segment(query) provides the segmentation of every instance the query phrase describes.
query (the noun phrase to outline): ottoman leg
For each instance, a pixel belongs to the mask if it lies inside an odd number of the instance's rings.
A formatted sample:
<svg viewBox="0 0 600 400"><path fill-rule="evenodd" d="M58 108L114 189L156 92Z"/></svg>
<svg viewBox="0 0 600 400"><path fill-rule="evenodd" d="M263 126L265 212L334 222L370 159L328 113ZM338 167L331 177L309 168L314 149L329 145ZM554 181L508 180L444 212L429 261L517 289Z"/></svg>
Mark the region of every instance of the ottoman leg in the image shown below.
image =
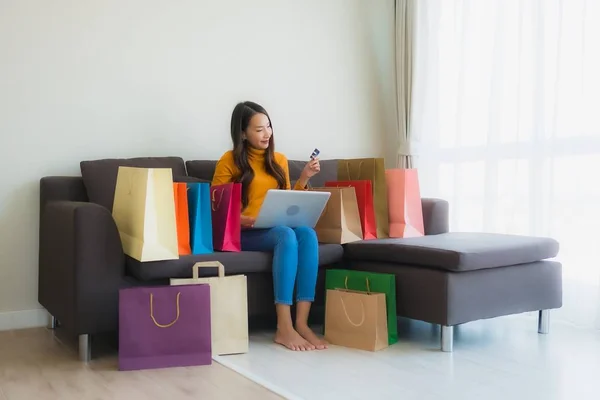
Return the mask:
<svg viewBox="0 0 600 400"><path fill-rule="evenodd" d="M550 310L541 310L539 311L538 324L538 332L541 334L547 334L549 333L550 321Z"/></svg>
<svg viewBox="0 0 600 400"><path fill-rule="evenodd" d="M452 326L443 326L442 324L441 331L441 350L444 352L452 352L453 350L453 333L454 327Z"/></svg>

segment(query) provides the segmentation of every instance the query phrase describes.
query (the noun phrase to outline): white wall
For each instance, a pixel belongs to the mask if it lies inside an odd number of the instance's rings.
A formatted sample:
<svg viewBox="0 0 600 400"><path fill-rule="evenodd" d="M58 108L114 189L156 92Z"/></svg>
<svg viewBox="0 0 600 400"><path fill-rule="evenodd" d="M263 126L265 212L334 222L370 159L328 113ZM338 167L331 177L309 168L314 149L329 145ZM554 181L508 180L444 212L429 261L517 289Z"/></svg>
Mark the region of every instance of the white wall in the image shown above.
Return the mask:
<svg viewBox="0 0 600 400"><path fill-rule="evenodd" d="M0 165L2 173L0 197L0 326L25 326L28 320L8 311L38 310L37 296L38 214L39 178L48 175L79 175L79 160L112 157L178 155L188 159L217 158L230 147L229 115L237 101L249 99L263 104L272 115L278 150L293 158L306 158L316 146L322 150L322 158L376 156L385 154L383 138L394 122L390 118L392 91L393 0L174 0L2 0L0 7Z"/></svg>

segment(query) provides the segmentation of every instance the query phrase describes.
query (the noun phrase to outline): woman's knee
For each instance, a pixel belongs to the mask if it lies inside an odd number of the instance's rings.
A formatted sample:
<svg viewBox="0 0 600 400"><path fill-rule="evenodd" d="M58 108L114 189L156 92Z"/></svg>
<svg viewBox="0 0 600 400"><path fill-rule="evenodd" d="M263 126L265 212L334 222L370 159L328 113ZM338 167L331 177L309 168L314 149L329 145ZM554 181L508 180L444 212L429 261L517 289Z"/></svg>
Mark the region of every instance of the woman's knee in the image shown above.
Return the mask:
<svg viewBox="0 0 600 400"><path fill-rule="evenodd" d="M297 240L296 235L292 229L286 226L277 226L271 229L271 233L276 236L277 242L285 244L296 244Z"/></svg>
<svg viewBox="0 0 600 400"><path fill-rule="evenodd" d="M312 228L306 226L302 226L294 229L295 234L298 240L298 241L305 240L312 240L310 241L318 242L317 236L315 230Z"/></svg>

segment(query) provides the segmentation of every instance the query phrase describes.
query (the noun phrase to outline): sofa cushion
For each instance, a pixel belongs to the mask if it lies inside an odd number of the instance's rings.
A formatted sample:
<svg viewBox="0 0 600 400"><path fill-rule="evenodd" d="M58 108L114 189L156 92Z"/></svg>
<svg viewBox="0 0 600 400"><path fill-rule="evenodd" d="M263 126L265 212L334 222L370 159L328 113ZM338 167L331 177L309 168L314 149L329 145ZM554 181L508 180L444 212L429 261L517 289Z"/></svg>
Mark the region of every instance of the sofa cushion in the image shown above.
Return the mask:
<svg viewBox="0 0 600 400"><path fill-rule="evenodd" d="M85 187L88 195L89 201L103 206L112 211L116 181L119 166L125 166L145 168L171 168L174 176L187 176L183 159L179 157L147 157L145 158L115 159L107 159L84 161L80 162L80 168Z"/></svg>
<svg viewBox="0 0 600 400"><path fill-rule="evenodd" d="M343 259L343 246L336 244L319 244L319 265L321 266L333 264L338 262Z"/></svg>
<svg viewBox="0 0 600 400"><path fill-rule="evenodd" d="M272 253L243 251L245 252L216 252L209 254L182 256L176 260L170 260L147 262L140 262L130 257L126 257L126 263L128 274L142 281L148 281L172 278L191 278L193 263L201 261L219 261L224 265L226 275L257 273L272 273ZM341 245L329 244L319 244L319 266L332 264L339 261L343 258L343 249ZM200 269L200 276L215 276L218 271L210 269Z"/></svg>
<svg viewBox="0 0 600 400"><path fill-rule="evenodd" d="M211 181L215 171L217 161L207 160L193 160L186 162L186 166L189 176ZM310 180L309 185L312 187L320 187L324 186L325 182L335 180L337 179L337 160L321 160L321 171ZM292 187L299 178L302 171L307 161L288 160L289 174Z"/></svg>
<svg viewBox="0 0 600 400"><path fill-rule="evenodd" d="M558 254L559 245L556 240L548 238L486 233L462 233L452 232L444 234L402 239L381 239L349 243L345 245L345 257L354 260L377 261L431 267L453 271L465 271L529 263L554 257Z"/></svg>

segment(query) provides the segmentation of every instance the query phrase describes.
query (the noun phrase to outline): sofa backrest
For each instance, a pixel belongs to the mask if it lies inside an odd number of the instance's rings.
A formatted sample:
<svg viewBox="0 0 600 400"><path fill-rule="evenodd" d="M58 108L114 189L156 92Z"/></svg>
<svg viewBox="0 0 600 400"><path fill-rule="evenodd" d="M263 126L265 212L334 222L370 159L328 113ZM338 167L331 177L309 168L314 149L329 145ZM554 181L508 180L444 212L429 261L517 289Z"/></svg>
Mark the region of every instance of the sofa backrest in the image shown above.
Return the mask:
<svg viewBox="0 0 600 400"><path fill-rule="evenodd" d="M83 180L87 193L90 202L96 203L105 207L110 211L112 211L118 168L121 166L125 166L147 168L172 168L174 178L186 176L186 172L184 160L179 157L145 157L143 158L115 159L107 159L84 161L80 162L80 168Z"/></svg>
<svg viewBox="0 0 600 400"><path fill-rule="evenodd" d="M337 180L337 168L338 160L321 160L320 163L321 168L320 173L311 178L309 184L310 187L322 187L328 181L333 181ZM289 160L288 163L290 175L290 179L293 183L298 179L307 162L302 160Z"/></svg>
<svg viewBox="0 0 600 400"><path fill-rule="evenodd" d="M103 206L112 211L116 181L119 166L126 166L148 168L172 168L174 181L187 181L189 177L197 178L207 182L212 181L217 161L213 160L194 160L185 162L181 157L141 157L140 158L118 159L106 159L82 161L79 166L89 201ZM338 160L321 160L321 172L311 179L310 187L319 187L324 186L325 182L337 179L337 166ZM288 164L292 186L299 177L307 161L295 160L289 160Z"/></svg>
<svg viewBox="0 0 600 400"><path fill-rule="evenodd" d="M189 176L208 181L212 181L216 166L217 160L192 160L186 162L186 166ZM321 169L320 173L313 177L310 181L310 187L323 187L326 181L333 181L337 179L337 166L338 160L321 160ZM292 186L299 177L307 161L292 160L288 160L290 179Z"/></svg>
<svg viewBox="0 0 600 400"><path fill-rule="evenodd" d="M194 160L192 161L186 161L185 165L189 176L208 181L211 182L216 168L217 160Z"/></svg>

